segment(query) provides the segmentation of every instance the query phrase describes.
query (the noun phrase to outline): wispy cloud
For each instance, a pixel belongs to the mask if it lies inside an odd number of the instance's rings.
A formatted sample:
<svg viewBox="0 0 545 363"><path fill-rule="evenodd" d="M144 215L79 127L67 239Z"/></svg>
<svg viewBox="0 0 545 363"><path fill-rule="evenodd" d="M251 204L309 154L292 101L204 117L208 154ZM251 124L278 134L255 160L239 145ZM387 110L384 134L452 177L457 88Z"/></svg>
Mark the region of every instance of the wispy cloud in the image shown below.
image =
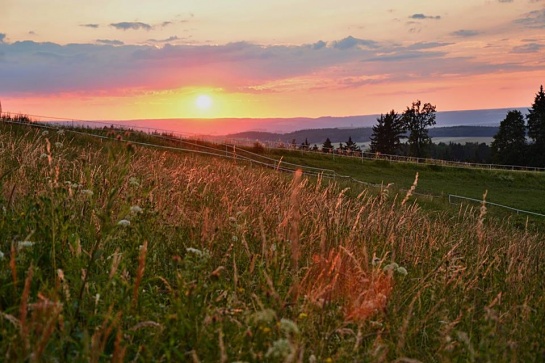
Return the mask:
<svg viewBox="0 0 545 363"><path fill-rule="evenodd" d="M499 3L509 3L513 2L513 0L498 0Z"/></svg>
<svg viewBox="0 0 545 363"><path fill-rule="evenodd" d="M479 31L464 29L460 29L462 30L458 30L451 33L450 34L454 36L461 37L473 37L478 35L481 34Z"/></svg>
<svg viewBox="0 0 545 363"><path fill-rule="evenodd" d="M521 18L515 20L515 22L529 28L538 29L545 29L545 9L542 10L537 10L527 13Z"/></svg>
<svg viewBox="0 0 545 363"><path fill-rule="evenodd" d="M99 28L99 24L90 23L88 24L83 24L79 25L82 27L95 28L93 29Z"/></svg>
<svg viewBox="0 0 545 363"><path fill-rule="evenodd" d="M361 46L369 48L377 48L378 44L377 42L370 40L362 39L358 39L351 36L348 37L338 41L333 42L333 47L337 49L343 50L350 49L356 47Z"/></svg>
<svg viewBox="0 0 545 363"><path fill-rule="evenodd" d="M412 50L416 50L431 49L451 45L454 43L440 42L419 42L411 45L406 48Z"/></svg>
<svg viewBox="0 0 545 363"><path fill-rule="evenodd" d="M422 13L416 13L408 17L411 19L420 20L430 19L437 20L441 19L441 16L432 16L426 15Z"/></svg>
<svg viewBox="0 0 545 363"><path fill-rule="evenodd" d="M321 40L311 45L311 48L317 50L321 49L327 46L327 43Z"/></svg>
<svg viewBox="0 0 545 363"><path fill-rule="evenodd" d="M166 43L174 41L181 39L180 38L176 36L171 36L165 39L148 39L147 41L151 43Z"/></svg>
<svg viewBox="0 0 545 363"><path fill-rule="evenodd" d="M124 42L123 42L119 40L113 40L101 39L97 39L96 42L100 44L108 45L119 46L124 45Z"/></svg>
<svg viewBox="0 0 545 363"><path fill-rule="evenodd" d="M6 38L6 34L4 33L0 33L0 43L3 43L5 38Z"/></svg>
<svg viewBox="0 0 545 363"><path fill-rule="evenodd" d="M286 92L290 90L312 90L327 86L333 89L355 88L379 82L403 82L424 78L440 79L446 75L463 75L488 74L501 70L525 70L529 66L522 62L495 64L480 61L475 57L463 57L449 54L451 43L443 42L419 42L408 44L401 44L349 37L336 41L326 42L322 40L310 44L265 46L246 42L229 43L221 45L173 45L168 42L178 40L175 36L164 39L151 39L149 45L127 45L118 40L97 39L94 44L69 44L41 43L30 41L10 43L4 42L5 34L0 34L0 53L4 54L0 71L0 95L25 95L70 93L93 94L106 91L110 94L129 92L140 93L149 90L166 90L214 84L226 90L261 92ZM541 46L530 43L514 49L514 52L542 51ZM152 43L165 44L159 47Z"/></svg>
<svg viewBox="0 0 545 363"><path fill-rule="evenodd" d="M121 22L117 23L112 23L109 25L119 30L137 30L141 29L146 30L148 31L152 29L152 26L148 24L140 22Z"/></svg>
<svg viewBox="0 0 545 363"><path fill-rule="evenodd" d="M543 49L545 49L545 46L541 44L535 43L529 43L520 46L516 46L512 48L512 53L537 53L541 51Z"/></svg>

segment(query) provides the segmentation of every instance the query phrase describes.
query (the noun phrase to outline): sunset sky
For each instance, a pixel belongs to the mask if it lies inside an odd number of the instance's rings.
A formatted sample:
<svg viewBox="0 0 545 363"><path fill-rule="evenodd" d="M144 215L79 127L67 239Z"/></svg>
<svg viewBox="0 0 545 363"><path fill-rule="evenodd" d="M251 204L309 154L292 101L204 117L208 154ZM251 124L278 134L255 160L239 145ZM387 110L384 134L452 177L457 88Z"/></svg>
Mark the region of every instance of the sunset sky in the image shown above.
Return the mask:
<svg viewBox="0 0 545 363"><path fill-rule="evenodd" d="M530 106L540 85L545 83L545 0L465 0L449 1L427 0L258 0L101 0L85 1L63 0L0 0L0 98L4 111L92 120L199 117L305 117L356 115L384 113L393 108L400 111L416 99L435 104L440 111Z"/></svg>

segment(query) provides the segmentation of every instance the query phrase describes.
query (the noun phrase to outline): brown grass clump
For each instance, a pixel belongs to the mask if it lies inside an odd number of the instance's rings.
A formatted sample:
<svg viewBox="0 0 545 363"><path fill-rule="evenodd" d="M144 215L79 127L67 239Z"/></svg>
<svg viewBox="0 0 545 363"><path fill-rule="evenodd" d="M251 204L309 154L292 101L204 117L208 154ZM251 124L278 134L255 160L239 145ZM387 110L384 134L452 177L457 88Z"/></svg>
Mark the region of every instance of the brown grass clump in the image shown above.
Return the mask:
<svg viewBox="0 0 545 363"><path fill-rule="evenodd" d="M313 256L314 263L310 268L302 283L308 301L320 307L333 303L341 304L347 321L361 322L384 310L393 288L392 274L385 272L379 268L365 269L350 251L342 247L330 250L326 257L318 255Z"/></svg>

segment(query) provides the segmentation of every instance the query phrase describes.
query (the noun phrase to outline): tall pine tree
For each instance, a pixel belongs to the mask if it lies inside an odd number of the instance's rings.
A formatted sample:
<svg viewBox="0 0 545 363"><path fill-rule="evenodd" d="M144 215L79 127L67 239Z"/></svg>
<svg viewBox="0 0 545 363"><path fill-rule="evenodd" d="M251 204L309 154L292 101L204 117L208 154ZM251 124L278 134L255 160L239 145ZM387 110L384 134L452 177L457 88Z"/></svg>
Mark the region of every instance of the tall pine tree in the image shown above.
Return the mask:
<svg viewBox="0 0 545 363"><path fill-rule="evenodd" d="M538 166L545 166L545 94L542 85L540 91L536 94L534 102L527 115L528 129L528 136L532 139L533 143L531 146L531 158L532 163Z"/></svg>
<svg viewBox="0 0 545 363"><path fill-rule="evenodd" d="M405 132L402 120L398 114L393 110L385 115L381 115L377 120L378 123L373 127L373 133L371 137L371 143L370 148L373 153L380 152L378 153L394 155L398 153L400 148L402 135Z"/></svg>

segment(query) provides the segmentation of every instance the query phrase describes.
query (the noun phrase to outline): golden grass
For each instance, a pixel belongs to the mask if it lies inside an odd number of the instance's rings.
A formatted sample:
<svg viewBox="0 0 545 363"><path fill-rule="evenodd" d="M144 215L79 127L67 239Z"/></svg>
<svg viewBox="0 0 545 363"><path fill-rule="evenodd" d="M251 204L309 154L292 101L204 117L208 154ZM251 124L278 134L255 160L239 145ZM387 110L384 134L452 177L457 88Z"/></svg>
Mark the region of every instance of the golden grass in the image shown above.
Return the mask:
<svg viewBox="0 0 545 363"><path fill-rule="evenodd" d="M108 142L78 144L63 136L30 131L19 137L0 133L1 203L5 210L0 225L6 238L0 247L10 257L0 262L6 273L0 276L7 287L2 287L0 328L10 337L0 344L1 352L12 359L28 360L69 353L86 360L163 360L224 361L264 359L273 347L288 349L284 359L296 361L311 359L344 361L353 357L363 360L410 359L452 361L468 359L499 360L537 357L544 335L542 327L545 300L541 280L545 245L541 235L513 229L485 218L487 209L460 208L459 212L432 214L421 211L417 203L407 203L417 187L418 176L401 202L385 188L377 195L364 189L353 190L358 197L321 178L311 179L299 172L290 175L214 158L140 148L127 149ZM287 334L279 328L282 318L297 323L299 334ZM37 243L28 250L18 250L17 243L26 235ZM253 315L273 309L272 322L255 321ZM80 330L87 340L74 338Z"/></svg>

